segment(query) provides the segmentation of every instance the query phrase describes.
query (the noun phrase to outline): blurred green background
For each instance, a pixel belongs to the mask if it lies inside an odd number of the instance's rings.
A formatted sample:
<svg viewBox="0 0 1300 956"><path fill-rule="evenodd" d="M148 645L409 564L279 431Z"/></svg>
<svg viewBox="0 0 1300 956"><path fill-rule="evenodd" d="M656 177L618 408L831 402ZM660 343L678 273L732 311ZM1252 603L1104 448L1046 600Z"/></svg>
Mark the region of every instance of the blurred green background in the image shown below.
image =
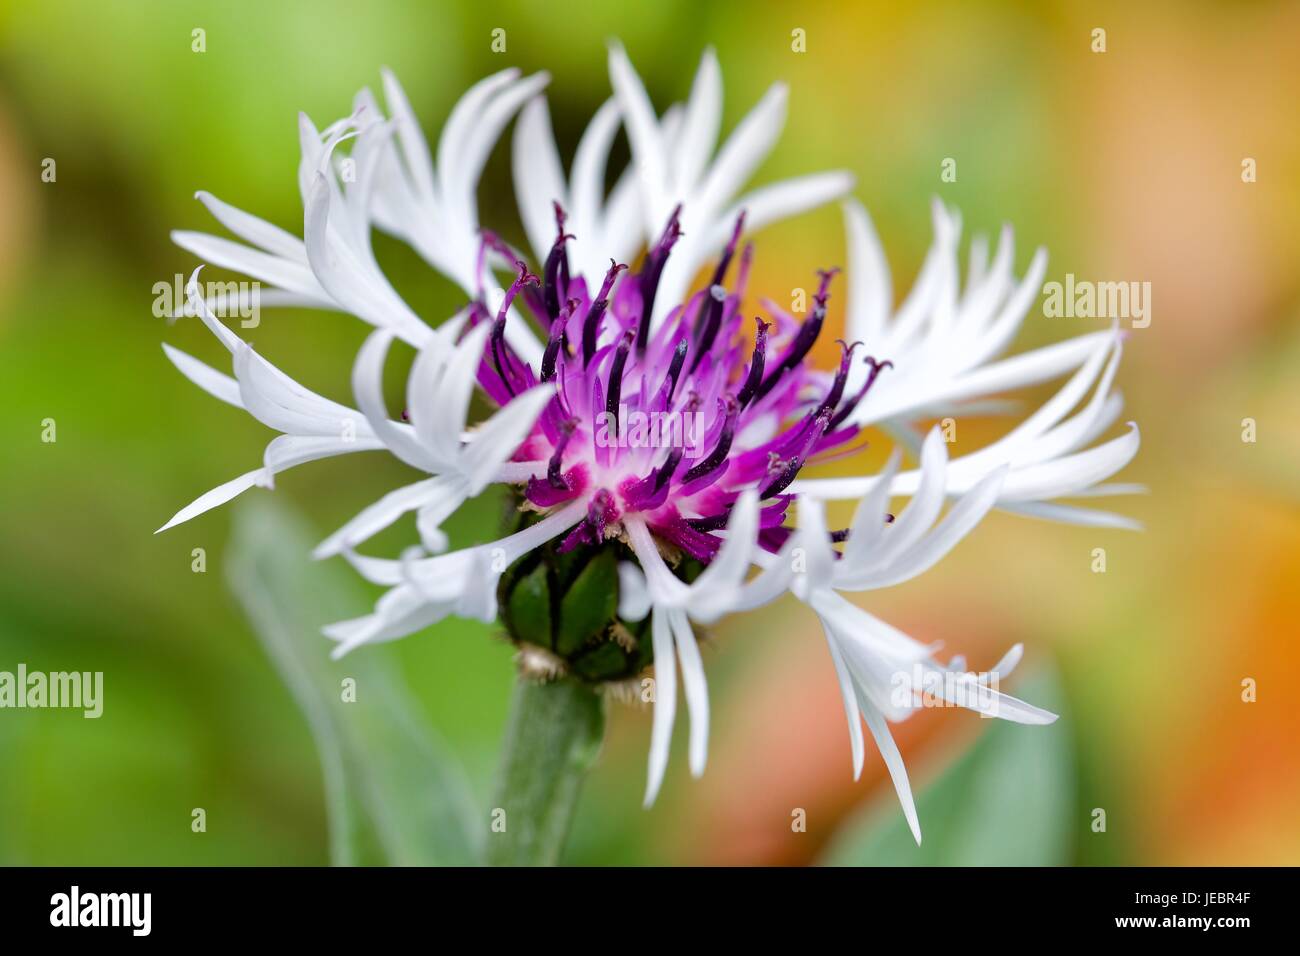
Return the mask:
<svg viewBox="0 0 1300 956"><path fill-rule="evenodd" d="M897 839L900 814L875 753L855 785L834 675L814 619L792 606L727 623L705 649L715 716L709 772L692 781L679 745L657 807L641 810L649 711L616 705L603 757L585 791L567 860L577 863L1015 862L1153 864L1300 863L1300 713L1290 688L1300 660L1300 333L1300 124L1300 6L1293 3L801 5L753 4L406 3L3 0L0 16L0 669L104 671L105 713L0 710L0 862L12 864L311 864L330 860L320 763L305 721L225 582L233 509L222 509L156 538L151 532L198 493L256 465L270 433L187 383L161 355L162 340L220 365L222 350L193 320L169 326L152 315L153 287L198 264L167 240L170 228L220 230L191 196L201 188L298 233L296 111L324 124L348 112L353 93L392 66L432 136L467 85L506 64L551 71L550 108L565 156L607 92L605 38L621 36L660 110L686 94L702 47L715 44L724 68L727 128L778 78L792 87L786 133L758 180L827 168L849 168L886 244L898 289L910 282L929 242L928 198L937 194L962 209L967 231L1016 226L1020 270L1038 243L1051 249L1049 276L1152 282L1153 324L1130 335L1120 380L1144 447L1122 479L1148 482L1153 494L1117 505L1148 525L1141 534L1058 527L998 513L928 576L869 599L879 617L987 667L1014 641L1027 643L1026 679L1011 689L1063 711L1053 728L994 728L968 712L926 711L899 729L928 836L923 852ZM485 821L512 675L511 650L485 625L454 623L372 651L407 679L417 715L463 763ZM325 395L348 401L348 370L366 327L336 314L268 310L253 337L259 350ZM320 535L410 476L394 459L365 454L293 470L257 503L299 511ZM840 212L830 207L760 234L755 291L778 298L845 254ZM380 260L415 310L436 322L460 305L460 294L398 244L379 241ZM521 239L503 140L479 189L481 221ZM1097 324L1030 312L1019 347L1059 340ZM455 544L495 532L499 502L484 498L453 520ZM978 447L1007 425L964 422L956 453ZM386 553L414 535L409 527L375 542ZM490 52L492 29L507 30L507 53ZM938 178L945 157L958 160L957 183ZM191 832L192 808L207 810L207 833ZM1257 419L1258 442L1240 440L1244 417ZM1258 182L1241 182L1243 158L1257 160ZM791 52L792 29L807 31L807 53ZM1095 547L1107 549L1107 573L1091 571ZM1090 51L1095 27L1107 30L1107 52ZM206 549L207 572L192 572L192 549ZM40 441L45 418L57 421L57 443ZM1258 701L1241 701L1244 678L1258 682ZM206 53L191 52L193 29L206 30ZM43 160L56 160L57 180L42 182ZM1093 832L1094 808L1106 810L1106 832Z"/></svg>

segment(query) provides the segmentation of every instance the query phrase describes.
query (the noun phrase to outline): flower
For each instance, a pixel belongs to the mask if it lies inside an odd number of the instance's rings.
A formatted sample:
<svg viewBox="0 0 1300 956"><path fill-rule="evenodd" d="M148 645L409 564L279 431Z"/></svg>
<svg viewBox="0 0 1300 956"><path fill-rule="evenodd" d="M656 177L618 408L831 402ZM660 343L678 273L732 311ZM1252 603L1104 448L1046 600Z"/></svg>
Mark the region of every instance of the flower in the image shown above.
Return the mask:
<svg viewBox="0 0 1300 956"><path fill-rule="evenodd" d="M174 235L182 247L276 287L269 300L349 311L375 327L356 357L352 381L356 409L324 399L277 369L222 324L192 278L184 314L198 316L233 355L233 379L166 345L166 354L194 383L280 432L256 468L203 495L163 526L171 527L309 460L364 450L386 450L425 476L364 509L317 547L316 558L343 555L365 578L388 588L371 613L326 628L338 656L369 643L403 637L450 615L502 620L529 668L597 683L636 679L653 663L657 680L646 801L654 800L666 769L680 674L691 722L689 769L702 774L707 759L708 695L695 627L791 595L811 608L823 626L848 718L856 777L864 763L863 721L881 750L917 840L921 835L904 767L887 727L920 707L926 694L1020 723L1048 723L1054 716L996 690L1021 655L1017 645L989 675L978 676L870 615L843 595L907 581L934 565L993 508L1054 520L1131 528L1132 521L1057 501L1134 491L1134 485L1103 484L1137 453L1137 430L1096 445L1122 409L1113 387L1122 344L1113 328L1001 360L1042 281L1044 252L1017 283L1009 229L990 263L982 238L973 243L964 291L958 276L959 219L936 202L935 241L913 290L894 315L888 269L864 209L847 199L848 275L822 271L809 315L799 318L765 302L766 320L745 307L756 247L745 238L767 222L846 196L853 182L845 173L821 173L735 196L774 142L783 120L785 88L774 86L717 151L722 83L714 54L705 52L686 105L658 116L621 46L608 55L614 96L596 112L565 178L540 91L547 78L504 71L475 84L454 109L438 142L437 167L396 78L384 74L387 120L369 91L358 94L352 115L321 130L301 118L303 240L200 192L207 209L247 245L189 232ZM1057 394L1002 439L950 462L938 428L919 438L916 422L955 410L981 411L980 399L1074 370ZM435 329L420 320L385 279L369 243L375 226L404 239L471 298L465 309ZM494 140L520 109L512 153L516 191L534 262L479 225L474 195ZM495 483L519 506L505 537L449 553L441 525L461 504ZM804 478L807 466L860 452L867 426L884 427L919 454L919 467L902 472L900 448L882 472L847 478ZM848 334L833 372L815 369L808 358L844 279L848 282ZM416 348L402 419L389 415L380 390L386 356L395 338ZM422 543L389 560L357 552L372 535L413 511ZM605 165L620 123L632 146L632 164L605 196ZM824 501L859 500L850 528L828 529ZM476 388L500 409L480 424L467 419ZM898 690L899 674L920 674L923 685ZM706 265L711 279L693 292L689 282ZM886 512L894 497L911 499L895 518Z"/></svg>

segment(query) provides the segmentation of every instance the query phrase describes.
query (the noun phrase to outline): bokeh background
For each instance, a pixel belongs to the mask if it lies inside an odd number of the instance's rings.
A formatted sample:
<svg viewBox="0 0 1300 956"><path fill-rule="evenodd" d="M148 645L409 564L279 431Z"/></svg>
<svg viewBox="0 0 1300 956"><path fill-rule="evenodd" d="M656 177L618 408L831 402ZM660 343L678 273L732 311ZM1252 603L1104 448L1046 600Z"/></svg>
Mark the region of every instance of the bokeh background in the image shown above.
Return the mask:
<svg viewBox="0 0 1300 956"><path fill-rule="evenodd" d="M659 109L686 95L701 49L715 44L724 68L728 129L775 79L791 84L787 132L757 181L835 166L854 171L904 289L925 255L931 195L961 207L968 232L1015 224L1020 271L1038 243L1051 249L1049 276L1152 282L1152 324L1130 336L1120 380L1144 447L1124 478L1148 483L1152 493L1116 505L1147 525L1142 533L1067 528L997 513L928 576L869 599L879 617L987 667L1014 641L1028 645L1022 692L1052 698L1065 716L1054 728L997 728L964 711L927 711L898 730L928 828L923 852L898 839L899 810L875 752L855 785L834 675L814 620L793 606L727 623L705 648L716 726L707 776L691 780L679 738L665 791L653 811L640 809L650 713L617 705L602 758L584 793L567 861L577 863L1043 862L1093 864L1279 864L1300 862L1300 708L1292 692L1300 656L1300 123L1300 5L1292 3L1092 3L754 4L407 3L4 0L0 19L0 670L103 670L106 714L95 722L69 711L0 711L0 862L12 864L311 864L330 860L320 764L306 724L221 572L237 515L225 508L156 538L151 531L197 493L255 465L270 433L192 387L161 355L163 340L217 363L222 351L194 321L168 325L152 315L153 286L197 265L167 239L173 227L220 231L192 196L199 187L298 232L296 111L323 124L347 113L353 92L393 67L431 135L470 82L505 65L551 70L550 107L565 156L607 92L605 38L622 36ZM377 651L405 676L419 717L463 764L485 819L512 678L511 649L485 625L453 623ZM299 468L259 495L324 533L409 476L397 462L371 455ZM268 310L254 337L259 350L326 394L347 400L347 370L366 329L341 315ZM833 206L761 233L755 283L778 301L845 254L841 215ZM457 291L395 243L380 242L381 260L408 301L434 322L459 306ZM503 140L480 187L481 220L520 239ZM1043 344L1096 326L1086 319L1047 319L1035 308L1017 346ZM495 529L499 503L486 498L455 519L453 539L465 543ZM956 452L979 446L1008 424L963 421ZM944 157L958 160L958 182L939 181ZM207 809L207 833L191 832L191 808ZM492 29L507 30L507 53L490 52ZM44 418L57 420L57 443L40 442ZM807 53L791 52L793 28L806 30ZM1244 158L1257 160L1258 182L1241 181ZM1095 27L1107 30L1107 52L1090 51ZM192 29L206 30L206 53L191 52ZM1258 441L1241 441L1245 417L1257 420ZM207 551L207 573L190 570L196 547ZM1107 549L1106 573L1091 570L1096 547ZM41 181L44 159L57 161L57 181ZM1258 700L1242 702L1245 678L1257 682ZM375 543L398 548L411 528Z"/></svg>

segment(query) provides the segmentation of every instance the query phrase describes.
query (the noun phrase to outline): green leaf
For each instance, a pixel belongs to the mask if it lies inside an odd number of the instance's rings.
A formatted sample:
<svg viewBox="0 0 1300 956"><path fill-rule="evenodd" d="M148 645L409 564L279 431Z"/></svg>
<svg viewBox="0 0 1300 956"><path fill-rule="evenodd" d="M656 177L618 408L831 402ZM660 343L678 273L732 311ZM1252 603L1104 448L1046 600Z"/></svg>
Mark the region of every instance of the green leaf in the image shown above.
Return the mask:
<svg viewBox="0 0 1300 956"><path fill-rule="evenodd" d="M917 791L917 805L924 843L916 846L892 791L866 813L845 825L832 841L823 863L841 866L961 866L1062 865L1069 862L1073 817L1073 765L1068 717L1063 711L1063 695L1055 675L1041 670L1033 678L1018 682L1014 694L1063 716L1054 724L1042 726L1020 725L1006 721L978 718L985 726L976 744L933 783Z"/></svg>
<svg viewBox="0 0 1300 956"><path fill-rule="evenodd" d="M314 562L309 555L316 540L302 520L279 507L253 499L237 510L233 540L226 568L228 580L267 653L305 715L319 752L324 772L332 861L335 865L469 865L477 863L486 820L477 814L462 770L426 726L404 684L381 648L363 648L336 662L329 658L333 645L320 631L324 624L364 613L374 603L353 571L340 561ZM346 701L348 686L355 687L354 700Z"/></svg>

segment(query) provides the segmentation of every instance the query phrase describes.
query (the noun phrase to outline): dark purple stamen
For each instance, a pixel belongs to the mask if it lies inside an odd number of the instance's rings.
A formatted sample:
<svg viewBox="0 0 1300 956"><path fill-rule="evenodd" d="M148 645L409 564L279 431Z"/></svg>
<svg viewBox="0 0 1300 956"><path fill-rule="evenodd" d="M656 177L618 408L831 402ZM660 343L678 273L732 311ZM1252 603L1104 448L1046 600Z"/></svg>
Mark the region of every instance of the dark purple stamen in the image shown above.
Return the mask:
<svg viewBox="0 0 1300 956"><path fill-rule="evenodd" d="M607 308L610 293L619 272L628 268L626 264L620 264L611 259L611 266L607 273L597 298L590 308L584 321L583 334L583 351L584 369L590 364L596 350L601 320Z"/></svg>
<svg viewBox="0 0 1300 956"><path fill-rule="evenodd" d="M828 270L818 270L817 274L820 278L819 289L815 297L816 301L824 306L829 296L829 287L832 280L840 271L839 267L834 267Z"/></svg>
<svg viewBox="0 0 1300 956"><path fill-rule="evenodd" d="M559 436L556 442L554 451L548 463L547 480L550 486L557 490L568 490L568 483L561 474L562 458L564 451L576 428L578 420L570 418L561 423Z"/></svg>
<svg viewBox="0 0 1300 956"><path fill-rule="evenodd" d="M701 532L710 532L726 528L730 521L731 511L727 510L712 516L686 519L688 525Z"/></svg>
<svg viewBox="0 0 1300 956"><path fill-rule="evenodd" d="M803 464L800 458L797 456L785 462L780 462L780 469L775 479L763 489L760 495L762 501L781 493L796 477Z"/></svg>
<svg viewBox="0 0 1300 956"><path fill-rule="evenodd" d="M587 517L570 531L561 542L557 549L559 553L566 553L583 544L599 544L603 541L605 527L609 521L617 516L614 506L613 497L608 490L601 488L594 493L589 503Z"/></svg>
<svg viewBox="0 0 1300 956"><path fill-rule="evenodd" d="M540 370L540 381L547 382L555 378L557 357L564 343L565 331L568 321L572 316L577 304L577 300L569 300L566 314L552 324L550 331L547 345L542 358Z"/></svg>
<svg viewBox="0 0 1300 956"><path fill-rule="evenodd" d="M703 357L711 350L718 333L727 296L727 290L720 284L715 284L710 288L705 321L696 328L696 348L689 372L694 373Z"/></svg>
<svg viewBox="0 0 1300 956"><path fill-rule="evenodd" d="M818 301L811 315L800 327L791 346L785 353L775 369L765 378L755 393L754 400L760 400L772 390L785 372L798 366L810 351L819 335L826 316L826 308L822 302Z"/></svg>
<svg viewBox="0 0 1300 956"><path fill-rule="evenodd" d="M513 397L517 394L512 378L515 370L509 363L509 358L504 341L504 330L509 309L512 301L522 288L530 284L535 285L539 278L529 273L525 264L521 261L516 263L520 272L505 294L492 329L490 343L494 366L508 394Z"/></svg>
<svg viewBox="0 0 1300 956"><path fill-rule="evenodd" d="M746 218L746 212L742 210L739 214L735 223L732 236L721 257L712 278L711 285L715 286L722 284L728 268L737 248Z"/></svg>
<svg viewBox="0 0 1300 956"><path fill-rule="evenodd" d="M824 412L833 412L842 398L850 367L853 352L861 343L855 342L849 345L842 340L837 340L842 350L841 361L831 388L827 395L818 408L815 414L820 414Z"/></svg>
<svg viewBox="0 0 1300 956"><path fill-rule="evenodd" d="M481 280L486 268L488 250L494 251L514 264L516 268L524 268L523 259L503 240L494 231L487 229L480 229L480 247L476 265L477 269L476 274L479 278L479 295L483 294L483 288Z"/></svg>
<svg viewBox="0 0 1300 956"><path fill-rule="evenodd" d="M699 462L686 472L682 480L683 485L688 484L711 473L725 463L733 440L736 420L740 407L736 399L727 394L724 399L726 411L726 417L716 446L709 456Z"/></svg>
<svg viewBox="0 0 1300 956"><path fill-rule="evenodd" d="M666 399L666 405L670 408L678 380L684 363L688 348L688 344L684 338L677 345L667 373L668 389Z"/></svg>
<svg viewBox="0 0 1300 956"><path fill-rule="evenodd" d="M872 367L868 378L859 390L830 421L829 428L833 430L839 426L854 410L868 392L881 371L887 368L893 368L892 362L887 360L879 363L873 356L867 356L863 361Z"/></svg>
<svg viewBox="0 0 1300 956"><path fill-rule="evenodd" d="M674 209L660 239L656 245L647 255L643 270L639 277L639 281L642 303L642 311L639 322L636 341L638 354L644 354L648 342L648 338L658 286L663 269L673 246L682 235L679 218L682 206L678 204Z"/></svg>
<svg viewBox="0 0 1300 956"><path fill-rule="evenodd" d="M605 527L613 504L613 499L611 494L608 490L601 488L594 494L589 504L587 520L593 529L596 543L603 539Z"/></svg>
<svg viewBox="0 0 1300 956"><path fill-rule="evenodd" d="M565 224L567 217L558 201L553 201L554 210L555 214L558 234L563 235L565 231ZM562 288L567 290L570 282L569 263L566 250L564 255L561 260L560 279Z"/></svg>
<svg viewBox="0 0 1300 956"><path fill-rule="evenodd" d="M560 316L561 283L567 290L567 277L562 273L567 273L567 256L565 246L566 241L574 237L563 232L564 217L557 202L556 206L557 220L560 225L560 231L547 257L543 270L543 280L542 297L546 314L552 323Z"/></svg>
<svg viewBox="0 0 1300 956"><path fill-rule="evenodd" d="M510 306L515 296L526 286L536 286L540 280L537 276L528 272L526 264L520 260L515 263L519 273L505 294L497 315L497 321L504 324Z"/></svg>
<svg viewBox="0 0 1300 956"><path fill-rule="evenodd" d="M746 244L741 253L736 280L736 294L738 298L743 298L754 256L754 246L752 242Z"/></svg>
<svg viewBox="0 0 1300 956"><path fill-rule="evenodd" d="M504 355L504 339L505 317L495 320L490 336L492 357L496 371L509 395L513 397L517 394L511 384L510 377L506 371L506 364L507 360Z"/></svg>
<svg viewBox="0 0 1300 956"><path fill-rule="evenodd" d="M605 405L606 411L613 419L613 432L617 435L619 402L621 397L622 376L633 340L633 335L630 330L625 332L618 345L611 365L608 388Z"/></svg>
<svg viewBox="0 0 1300 956"><path fill-rule="evenodd" d="M756 329L755 344L747 378L741 390L737 396L737 401L742 409L746 407L753 398L762 380L765 360L765 353L767 333L771 325L760 318L756 317Z"/></svg>
<svg viewBox="0 0 1300 956"><path fill-rule="evenodd" d="M674 447L663 465L656 470L653 486L653 490L657 492L665 487L675 472L683 456L683 449L679 447Z"/></svg>
<svg viewBox="0 0 1300 956"><path fill-rule="evenodd" d="M777 366L758 388L754 398L759 401L772 390L785 372L796 367L802 362L817 340L826 317L826 303L829 297L829 287L832 279L839 271L837 267L829 270L818 270L821 279L818 291L814 298L814 308L811 315L800 327L792 344L783 356Z"/></svg>

